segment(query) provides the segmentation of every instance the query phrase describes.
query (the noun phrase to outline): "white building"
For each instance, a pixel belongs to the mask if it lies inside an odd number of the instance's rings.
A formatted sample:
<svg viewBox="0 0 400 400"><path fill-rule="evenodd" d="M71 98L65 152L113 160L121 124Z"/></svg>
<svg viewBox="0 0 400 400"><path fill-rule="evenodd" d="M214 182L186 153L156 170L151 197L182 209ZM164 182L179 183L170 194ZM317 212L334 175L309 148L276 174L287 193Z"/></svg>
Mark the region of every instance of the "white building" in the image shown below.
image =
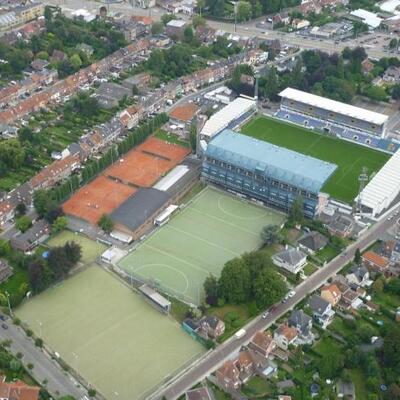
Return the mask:
<svg viewBox="0 0 400 400"><path fill-rule="evenodd" d="M272 258L273 263L279 267L283 268L292 273L295 274L299 273L307 263L307 255L298 249L293 247L287 247L286 249L274 255Z"/></svg>
<svg viewBox="0 0 400 400"><path fill-rule="evenodd" d="M374 176L361 193L357 200L360 200L363 213L373 216L377 216L390 206L390 205L400 193L400 150L398 150L387 162L378 173Z"/></svg>
<svg viewBox="0 0 400 400"><path fill-rule="evenodd" d="M366 24L372 29L376 29L380 25L383 20L383 19L378 17L376 14L366 10L360 9L359 9L352 11L350 14L355 17L356 17Z"/></svg>
<svg viewBox="0 0 400 400"><path fill-rule="evenodd" d="M247 99L242 97L239 97L211 116L204 126L200 133L200 140L204 140L208 143L211 139L223 130L227 128L233 128L234 124L240 123L242 118L245 119L247 115L251 115L256 109L256 104L254 100Z"/></svg>

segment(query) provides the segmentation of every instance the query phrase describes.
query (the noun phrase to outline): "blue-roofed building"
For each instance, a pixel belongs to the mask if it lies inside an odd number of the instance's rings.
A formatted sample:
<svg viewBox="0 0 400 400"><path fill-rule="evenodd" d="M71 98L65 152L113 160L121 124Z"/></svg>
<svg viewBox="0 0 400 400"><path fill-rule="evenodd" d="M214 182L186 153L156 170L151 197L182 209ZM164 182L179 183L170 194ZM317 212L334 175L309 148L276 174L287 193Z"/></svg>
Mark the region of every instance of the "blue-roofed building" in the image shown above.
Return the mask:
<svg viewBox="0 0 400 400"><path fill-rule="evenodd" d="M323 161L262 141L226 129L209 142L206 150L202 168L202 177L207 181L225 188L262 201L267 204L288 211L296 197L301 196L304 200L304 214L308 217L313 218L320 202L320 192L322 187L336 169L336 165Z"/></svg>

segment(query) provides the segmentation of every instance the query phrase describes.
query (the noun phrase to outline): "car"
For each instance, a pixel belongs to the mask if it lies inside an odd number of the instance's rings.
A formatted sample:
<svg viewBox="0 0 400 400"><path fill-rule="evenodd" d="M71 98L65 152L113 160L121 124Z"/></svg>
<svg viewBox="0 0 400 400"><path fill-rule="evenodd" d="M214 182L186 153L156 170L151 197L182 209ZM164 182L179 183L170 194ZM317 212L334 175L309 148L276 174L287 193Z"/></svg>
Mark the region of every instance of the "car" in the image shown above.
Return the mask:
<svg viewBox="0 0 400 400"><path fill-rule="evenodd" d="M1 325L3 329L8 329L8 325L4 323Z"/></svg>
<svg viewBox="0 0 400 400"><path fill-rule="evenodd" d="M262 319L266 319L269 314L269 312L267 311L262 314Z"/></svg>
<svg viewBox="0 0 400 400"><path fill-rule="evenodd" d="M389 216L387 219L387 221L391 221L392 220L392 216Z"/></svg>
<svg viewBox="0 0 400 400"><path fill-rule="evenodd" d="M7 319L5 315L0 315L0 320L5 321Z"/></svg>
<svg viewBox="0 0 400 400"><path fill-rule="evenodd" d="M293 290L292 290L288 293L287 297L288 295L288 298L291 298L297 293Z"/></svg>

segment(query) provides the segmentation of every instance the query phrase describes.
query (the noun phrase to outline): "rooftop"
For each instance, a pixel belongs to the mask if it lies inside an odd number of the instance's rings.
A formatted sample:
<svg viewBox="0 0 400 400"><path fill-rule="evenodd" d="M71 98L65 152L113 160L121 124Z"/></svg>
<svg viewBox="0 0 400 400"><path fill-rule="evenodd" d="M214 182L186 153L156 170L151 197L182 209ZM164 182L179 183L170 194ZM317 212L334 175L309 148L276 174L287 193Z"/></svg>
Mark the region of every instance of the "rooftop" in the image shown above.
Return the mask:
<svg viewBox="0 0 400 400"><path fill-rule="evenodd" d="M385 123L388 119L387 115L382 114L333 100L291 88L287 88L278 94L288 99L311 105L326 110L331 111L374 124L381 125Z"/></svg>
<svg viewBox="0 0 400 400"><path fill-rule="evenodd" d="M179 28L181 28L186 25L186 22L182 20L172 20L168 22L166 26L174 27Z"/></svg>
<svg viewBox="0 0 400 400"><path fill-rule="evenodd" d="M169 114L171 118L186 122L187 122L191 121L199 109L199 107L194 103L185 103L187 104L180 105L174 108Z"/></svg>
<svg viewBox="0 0 400 400"><path fill-rule="evenodd" d="M308 156L262 141L229 130L225 130L212 140L209 144L206 152L207 156L211 156L231 164L239 165L246 169L262 171L267 176L287 183L305 190L317 193L333 173L336 169L336 165Z"/></svg>

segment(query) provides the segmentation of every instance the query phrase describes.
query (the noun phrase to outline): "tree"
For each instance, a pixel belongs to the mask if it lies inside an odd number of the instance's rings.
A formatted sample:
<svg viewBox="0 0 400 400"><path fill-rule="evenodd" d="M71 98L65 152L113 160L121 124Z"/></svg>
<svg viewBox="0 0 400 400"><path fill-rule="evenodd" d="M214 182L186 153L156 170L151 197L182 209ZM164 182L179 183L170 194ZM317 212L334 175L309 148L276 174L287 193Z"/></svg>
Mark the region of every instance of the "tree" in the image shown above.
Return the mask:
<svg viewBox="0 0 400 400"><path fill-rule="evenodd" d="M25 216L18 217L16 220L15 225L18 230L23 233L27 231L32 225L32 219L28 216L25 215Z"/></svg>
<svg viewBox="0 0 400 400"><path fill-rule="evenodd" d="M188 44L192 44L194 39L194 34L193 30L191 26L188 26L184 29L183 34L183 42L184 42Z"/></svg>
<svg viewBox="0 0 400 400"><path fill-rule="evenodd" d="M23 163L25 159L25 152L20 143L19 140L14 139L10 139L5 141L0 142L0 162L6 166L11 169L18 169Z"/></svg>
<svg viewBox="0 0 400 400"><path fill-rule="evenodd" d="M97 393L95 389L91 388L88 390L88 393L89 397L95 397Z"/></svg>
<svg viewBox="0 0 400 400"><path fill-rule="evenodd" d="M161 16L161 20L164 25L167 25L168 23L169 22L177 18L172 14L168 13L170 14L164 14Z"/></svg>
<svg viewBox="0 0 400 400"><path fill-rule="evenodd" d="M202 17L198 15L194 15L192 19L192 23L194 28L196 29L199 26L205 26L206 24L206 20ZM198 1L197 3L197 7L199 7Z"/></svg>
<svg viewBox="0 0 400 400"><path fill-rule="evenodd" d="M36 211L40 217L44 217L49 210L49 206L54 206L54 202L51 198L50 200L48 194L44 189L39 189L34 192L33 199L33 204L35 208Z"/></svg>
<svg viewBox="0 0 400 400"><path fill-rule="evenodd" d="M369 29L368 25L360 21L353 21L353 34L356 36L358 36L360 33L367 32Z"/></svg>
<svg viewBox="0 0 400 400"><path fill-rule="evenodd" d="M300 223L300 225L303 221L304 217L304 201L302 197L298 196L293 202L289 211L289 220L290 222L295 224Z"/></svg>
<svg viewBox="0 0 400 400"><path fill-rule="evenodd" d="M204 8L206 4L205 0L198 0L197 3L197 8L199 12L199 16L201 17L203 8Z"/></svg>
<svg viewBox="0 0 400 400"><path fill-rule="evenodd" d="M396 49L398 47L399 43L397 39L396 38L392 38L389 43L389 49Z"/></svg>
<svg viewBox="0 0 400 400"><path fill-rule="evenodd" d="M344 365L344 358L342 354L336 353L329 353L324 356L318 363L318 371L322 377L331 379L339 377L343 369Z"/></svg>
<svg viewBox="0 0 400 400"><path fill-rule="evenodd" d="M42 263L36 261L29 263L28 271L28 275L29 283L31 290L35 293L37 293L44 289L43 274L43 267Z"/></svg>
<svg viewBox="0 0 400 400"><path fill-rule="evenodd" d="M354 259L355 264L359 266L360 264L361 266L362 260L361 252L359 248L357 248L355 252Z"/></svg>
<svg viewBox="0 0 400 400"><path fill-rule="evenodd" d="M371 99L377 101L386 101L388 97L386 92L384 88L382 87L376 86L370 85L372 86L367 87L364 94Z"/></svg>
<svg viewBox="0 0 400 400"><path fill-rule="evenodd" d="M22 216L26 214L27 209L26 205L22 202L21 202L17 204L15 211L17 216Z"/></svg>
<svg viewBox="0 0 400 400"><path fill-rule="evenodd" d="M21 142L32 142L33 140L33 134L32 130L28 127L21 127L18 131L18 140Z"/></svg>
<svg viewBox="0 0 400 400"><path fill-rule="evenodd" d="M254 282L254 292L253 294L257 304L260 309L264 309L268 307L277 302L283 298L287 290L286 285L282 278L276 271L271 268L264 268L258 275Z"/></svg>
<svg viewBox="0 0 400 400"><path fill-rule="evenodd" d="M393 383L389 386L388 391L388 398L392 400L400 400L400 386L394 383Z"/></svg>
<svg viewBox="0 0 400 400"><path fill-rule="evenodd" d="M66 243L64 247L66 254L68 260L74 265L76 265L81 259L82 255L82 251L81 246L77 243L73 241L71 241Z"/></svg>
<svg viewBox="0 0 400 400"><path fill-rule="evenodd" d="M216 306L218 302L218 282L214 275L209 275L205 280L203 285L206 297L206 303L210 305L211 306Z"/></svg>
<svg viewBox="0 0 400 400"><path fill-rule="evenodd" d="M69 271L73 264L72 264L67 255L64 247L53 247L49 252L48 260L48 264L51 270L56 281L64 277L67 272Z"/></svg>
<svg viewBox="0 0 400 400"><path fill-rule="evenodd" d="M220 292L220 296L225 299L228 303L240 304L248 300L251 294L251 283L249 270L242 258L237 257L227 262L223 267L219 281Z"/></svg>
<svg viewBox="0 0 400 400"><path fill-rule="evenodd" d="M79 54L76 53L72 55L69 60L72 66L76 71L79 70L82 65L82 61L79 55Z"/></svg>
<svg viewBox="0 0 400 400"><path fill-rule="evenodd" d="M278 242L281 240L281 236L279 233L279 226L270 224L263 227L261 234L261 237L265 245L269 246Z"/></svg>
<svg viewBox="0 0 400 400"><path fill-rule="evenodd" d="M393 369L398 373L400 373L400 330L397 326L390 329L386 336L384 338L383 349L383 353L384 361L385 365Z"/></svg>
<svg viewBox="0 0 400 400"><path fill-rule="evenodd" d="M236 10L237 16L237 20L240 21L244 21L249 20L252 16L252 8L250 3L246 1L239 1L237 4L237 12Z"/></svg>
<svg viewBox="0 0 400 400"><path fill-rule="evenodd" d="M68 223L68 221L66 217L64 216L60 216L56 218L52 225L52 229L53 233L57 233L62 231L67 227Z"/></svg>
<svg viewBox="0 0 400 400"><path fill-rule="evenodd" d="M261 80L260 81L260 88L263 95L273 101L275 101L278 99L279 85L277 73L275 68L271 67L268 71L266 77Z"/></svg>
<svg viewBox="0 0 400 400"><path fill-rule="evenodd" d="M398 100L400 99L400 84L395 84L394 86L393 84L391 91L391 95L393 99Z"/></svg>
<svg viewBox="0 0 400 400"><path fill-rule="evenodd" d="M110 217L106 214L103 214L100 218L98 222L98 226L105 232L109 234L113 229L114 224Z"/></svg>
<svg viewBox="0 0 400 400"><path fill-rule="evenodd" d="M190 145L192 150L195 154L196 151L197 145L197 129L196 122L193 122L190 127L189 138Z"/></svg>
<svg viewBox="0 0 400 400"><path fill-rule="evenodd" d="M162 22L158 22L158 21L153 23L151 29L151 33L154 35L158 35L162 33L164 29L164 26Z"/></svg>

